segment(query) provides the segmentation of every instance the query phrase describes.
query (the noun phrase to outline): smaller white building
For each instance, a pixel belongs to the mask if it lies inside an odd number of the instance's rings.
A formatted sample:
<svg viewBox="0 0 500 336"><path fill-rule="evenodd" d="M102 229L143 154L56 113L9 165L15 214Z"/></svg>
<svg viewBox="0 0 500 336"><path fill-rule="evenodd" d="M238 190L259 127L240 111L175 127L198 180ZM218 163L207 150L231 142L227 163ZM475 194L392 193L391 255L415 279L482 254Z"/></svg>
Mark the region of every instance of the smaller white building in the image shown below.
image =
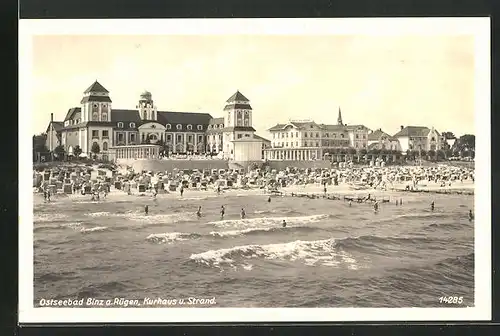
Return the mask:
<svg viewBox="0 0 500 336"><path fill-rule="evenodd" d="M237 161L262 161L262 140L254 138L243 138L237 139L232 141L234 152L233 157L232 155L232 160Z"/></svg>

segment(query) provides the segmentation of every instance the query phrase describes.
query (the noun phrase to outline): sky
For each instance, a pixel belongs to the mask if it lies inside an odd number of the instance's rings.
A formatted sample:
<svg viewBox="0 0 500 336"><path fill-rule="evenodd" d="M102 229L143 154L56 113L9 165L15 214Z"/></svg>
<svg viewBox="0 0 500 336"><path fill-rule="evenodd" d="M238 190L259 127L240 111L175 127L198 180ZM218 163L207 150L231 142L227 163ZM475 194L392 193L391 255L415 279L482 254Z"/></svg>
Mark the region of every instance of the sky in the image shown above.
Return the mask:
<svg viewBox="0 0 500 336"><path fill-rule="evenodd" d="M458 136L467 133L474 133L474 40L472 36L373 36L351 35L312 36L246 35L187 35L131 36L109 35L90 36L78 35L41 35L33 37L33 132L38 133L45 131L52 112L56 121L62 121L69 108L78 106L85 89L97 79L110 93L113 108L134 109L141 93L146 90L150 91L159 111L204 112L221 118L226 99L239 89L250 101L253 109L253 122L258 134L269 137L267 129L278 123L284 123L290 120L313 120L319 123L336 123L339 107L342 112L343 122L349 124L362 124L372 129L380 128L390 134L395 134L402 125L435 127L439 132L452 131Z"/></svg>

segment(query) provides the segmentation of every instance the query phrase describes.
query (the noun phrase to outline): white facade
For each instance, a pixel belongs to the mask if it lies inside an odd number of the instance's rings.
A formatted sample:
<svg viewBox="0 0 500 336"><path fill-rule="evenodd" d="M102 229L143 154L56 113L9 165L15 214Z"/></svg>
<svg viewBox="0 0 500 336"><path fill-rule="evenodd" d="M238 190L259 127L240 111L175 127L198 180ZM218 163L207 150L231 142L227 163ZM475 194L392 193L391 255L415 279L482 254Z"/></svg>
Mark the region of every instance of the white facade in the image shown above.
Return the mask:
<svg viewBox="0 0 500 336"><path fill-rule="evenodd" d="M232 156L232 160L237 161L258 161L262 160L262 141L257 139L253 139L247 138L249 139L240 139L233 141L233 145L234 153Z"/></svg>

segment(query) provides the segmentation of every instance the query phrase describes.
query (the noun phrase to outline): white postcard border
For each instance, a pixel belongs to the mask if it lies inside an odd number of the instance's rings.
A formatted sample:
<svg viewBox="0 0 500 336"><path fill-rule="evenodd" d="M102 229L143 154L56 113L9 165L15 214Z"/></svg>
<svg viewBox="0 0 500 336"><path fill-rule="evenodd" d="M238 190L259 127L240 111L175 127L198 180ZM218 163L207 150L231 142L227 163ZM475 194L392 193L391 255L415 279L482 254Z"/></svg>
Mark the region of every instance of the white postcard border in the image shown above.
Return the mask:
<svg viewBox="0 0 500 336"><path fill-rule="evenodd" d="M19 26L19 176L19 323L57 323L88 322L102 323L123 322L193 322L291 322L308 321L312 322L329 321L335 322L352 321L438 321L491 320L491 213L490 100L490 18L364 18L360 19L196 19L168 20L136 19L130 20L116 19L94 20L21 20ZM209 308L33 308L33 198L31 180L32 125L25 123L30 121L32 93L32 38L36 35L73 35L212 35L216 34L309 35L475 35L475 83L476 175L475 198L475 306L464 308ZM460 293L443 293L443 295L457 295Z"/></svg>

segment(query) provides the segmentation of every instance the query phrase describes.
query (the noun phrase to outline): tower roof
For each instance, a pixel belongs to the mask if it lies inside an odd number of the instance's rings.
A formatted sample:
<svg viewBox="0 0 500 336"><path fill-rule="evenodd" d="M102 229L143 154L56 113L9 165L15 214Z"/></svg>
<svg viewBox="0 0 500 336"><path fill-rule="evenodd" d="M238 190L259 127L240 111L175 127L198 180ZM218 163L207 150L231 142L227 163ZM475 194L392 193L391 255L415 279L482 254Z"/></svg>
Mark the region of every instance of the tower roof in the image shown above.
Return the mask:
<svg viewBox="0 0 500 336"><path fill-rule="evenodd" d="M249 101L239 90L231 96L226 102L242 101Z"/></svg>
<svg viewBox="0 0 500 336"><path fill-rule="evenodd" d="M104 93L108 93L110 92L106 89L96 80L93 84L84 91L84 93L95 92Z"/></svg>
<svg viewBox="0 0 500 336"><path fill-rule="evenodd" d="M338 117L337 121L338 125L343 125L341 111L340 106L338 112Z"/></svg>

